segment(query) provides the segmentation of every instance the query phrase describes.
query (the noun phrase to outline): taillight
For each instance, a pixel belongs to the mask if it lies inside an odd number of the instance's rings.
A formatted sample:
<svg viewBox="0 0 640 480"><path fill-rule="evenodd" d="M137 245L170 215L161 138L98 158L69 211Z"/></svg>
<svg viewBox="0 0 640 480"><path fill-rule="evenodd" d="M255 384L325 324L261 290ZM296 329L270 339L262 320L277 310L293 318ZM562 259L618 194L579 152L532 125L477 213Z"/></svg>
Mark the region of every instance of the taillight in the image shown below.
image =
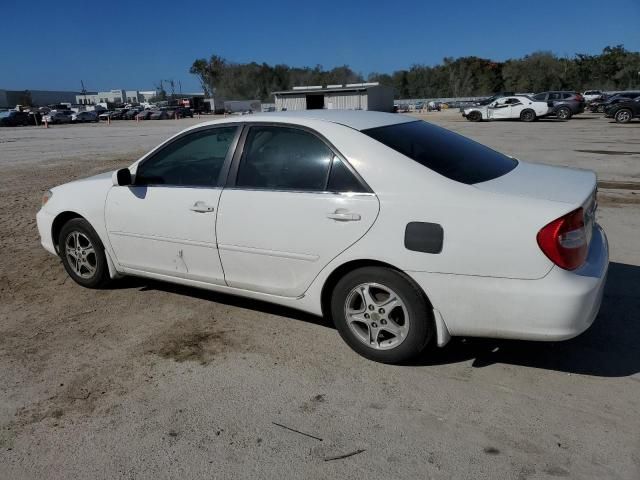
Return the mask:
<svg viewBox="0 0 640 480"><path fill-rule="evenodd" d="M576 94L576 100L580 101L580 102L584 101L584 97L580 94Z"/></svg>
<svg viewBox="0 0 640 480"><path fill-rule="evenodd" d="M555 220L544 227L537 233L537 241L539 246L545 255L555 264L564 269L573 270L579 267L585 262L588 251L588 245L583 213L583 209L579 208Z"/></svg>

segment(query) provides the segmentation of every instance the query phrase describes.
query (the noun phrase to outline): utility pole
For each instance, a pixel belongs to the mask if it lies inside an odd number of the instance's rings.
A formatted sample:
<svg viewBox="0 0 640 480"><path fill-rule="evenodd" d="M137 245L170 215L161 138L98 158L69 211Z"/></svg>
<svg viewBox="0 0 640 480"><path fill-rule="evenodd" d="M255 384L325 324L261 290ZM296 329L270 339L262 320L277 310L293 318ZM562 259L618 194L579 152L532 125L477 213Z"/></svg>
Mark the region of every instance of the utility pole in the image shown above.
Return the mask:
<svg viewBox="0 0 640 480"><path fill-rule="evenodd" d="M84 98L84 103L86 106L87 102L87 92L83 82L83 80L81 80L81 93L83 94Z"/></svg>

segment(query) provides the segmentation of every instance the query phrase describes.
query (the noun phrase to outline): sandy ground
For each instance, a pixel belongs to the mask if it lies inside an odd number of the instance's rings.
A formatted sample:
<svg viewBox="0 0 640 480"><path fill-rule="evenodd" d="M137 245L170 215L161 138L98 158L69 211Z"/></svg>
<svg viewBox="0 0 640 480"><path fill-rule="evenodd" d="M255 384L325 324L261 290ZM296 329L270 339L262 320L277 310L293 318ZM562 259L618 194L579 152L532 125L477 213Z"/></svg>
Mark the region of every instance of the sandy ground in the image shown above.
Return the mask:
<svg viewBox="0 0 640 480"><path fill-rule="evenodd" d="M523 159L596 169L601 181L599 219L609 234L612 262L601 313L592 328L574 340L555 344L459 339L408 366L383 366L360 358L345 345L331 325L315 317L253 301L143 280L127 279L102 292L83 289L68 279L59 261L41 249L34 220L42 192L56 184L129 164L137 155L193 121L115 122L111 125L57 126L47 130L33 127L0 129L0 454L0 479L63 478L515 478L640 479L640 180L640 121L623 127L591 114L567 122L545 121L528 124L513 122L471 124L454 112L428 114L424 117Z"/></svg>

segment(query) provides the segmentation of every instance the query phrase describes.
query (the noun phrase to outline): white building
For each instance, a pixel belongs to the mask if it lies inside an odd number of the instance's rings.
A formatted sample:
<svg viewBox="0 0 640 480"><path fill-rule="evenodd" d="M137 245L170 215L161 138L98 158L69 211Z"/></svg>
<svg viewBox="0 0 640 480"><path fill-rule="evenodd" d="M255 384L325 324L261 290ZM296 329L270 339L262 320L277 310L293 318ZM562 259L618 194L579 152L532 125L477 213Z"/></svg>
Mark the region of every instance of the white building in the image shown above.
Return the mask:
<svg viewBox="0 0 640 480"><path fill-rule="evenodd" d="M99 92L88 92L84 94L80 94L76 95L76 103L81 104L92 105L104 103L112 103L116 104L131 103L139 103L145 101L138 90L130 90L114 89L114 90Z"/></svg>
<svg viewBox="0 0 640 480"><path fill-rule="evenodd" d="M392 87L384 86L376 83L362 83L342 85L295 87L291 90L285 91L273 92L275 99L276 110L344 109L353 110L368 110L388 112L393 111L393 100L394 92Z"/></svg>

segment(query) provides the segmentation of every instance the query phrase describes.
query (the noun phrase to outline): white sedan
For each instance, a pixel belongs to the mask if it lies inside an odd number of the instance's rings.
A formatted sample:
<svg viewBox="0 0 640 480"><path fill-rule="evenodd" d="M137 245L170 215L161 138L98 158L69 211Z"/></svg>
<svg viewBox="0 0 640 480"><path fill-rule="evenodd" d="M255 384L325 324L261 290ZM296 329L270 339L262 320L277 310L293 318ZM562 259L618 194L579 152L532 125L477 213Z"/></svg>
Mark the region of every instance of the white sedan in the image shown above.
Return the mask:
<svg viewBox="0 0 640 480"><path fill-rule="evenodd" d="M595 222L596 175L592 172L521 162L452 132L408 116L372 112L319 110L251 115L203 123L177 134L126 168L55 187L46 193L36 218L43 247L59 257L68 273L78 284L95 289L122 275L135 275L263 300L331 318L345 341L360 354L381 362L402 362L419 354L430 344L445 345L452 336L477 336L540 340L560 340L576 336L590 326L599 309L608 266L608 247L604 232Z"/></svg>
<svg viewBox="0 0 640 480"><path fill-rule="evenodd" d="M463 117L470 121L496 120L505 119L520 119L521 121L530 122L547 115L551 112L551 107L545 102L536 101L528 96L507 96L499 98L487 105L469 107L463 110Z"/></svg>

